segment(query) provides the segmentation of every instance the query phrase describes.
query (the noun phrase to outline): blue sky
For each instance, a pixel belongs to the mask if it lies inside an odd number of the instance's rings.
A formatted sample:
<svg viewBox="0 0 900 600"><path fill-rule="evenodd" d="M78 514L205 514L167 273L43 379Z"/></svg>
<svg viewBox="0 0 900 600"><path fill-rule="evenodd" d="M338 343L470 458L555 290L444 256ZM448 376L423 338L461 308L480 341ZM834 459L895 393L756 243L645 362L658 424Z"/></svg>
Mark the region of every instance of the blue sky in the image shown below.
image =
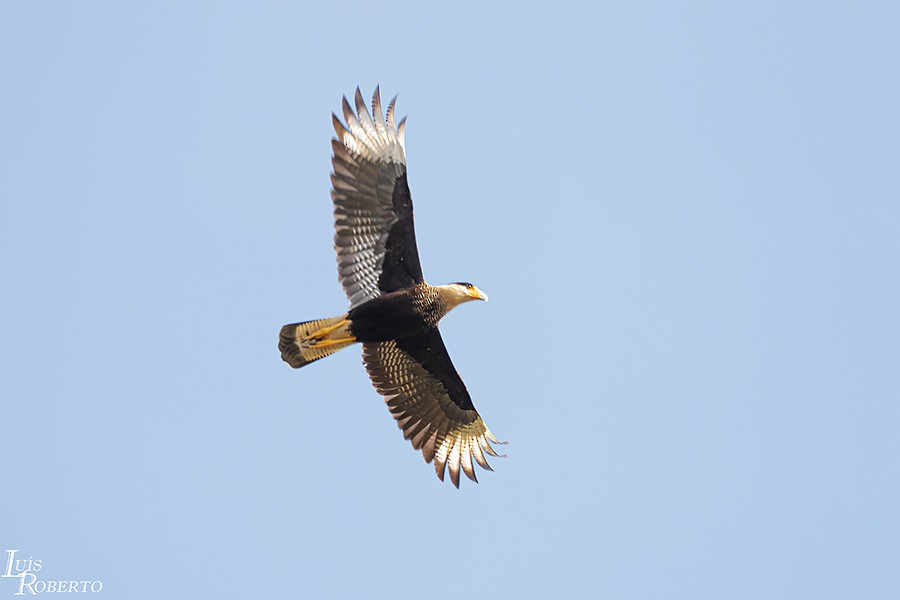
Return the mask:
<svg viewBox="0 0 900 600"><path fill-rule="evenodd" d="M570 4L396 4L17 2L0 6L0 268L3 296L0 318L0 436L4 454L0 509L0 547L42 560L41 579L101 580L107 598L385 597L389 595L635 598L896 598L900 592L900 277L900 70L896 4L804 2ZM462 306L441 324L445 341L476 405L509 454L476 485L442 485L400 434L368 380L355 347L298 372L281 363L275 343L281 324L345 311L331 244L330 115L359 84L367 96L376 84L408 115L407 154L423 268L430 282L473 281L492 301ZM0 596L14 594L17 579L0 579Z"/></svg>

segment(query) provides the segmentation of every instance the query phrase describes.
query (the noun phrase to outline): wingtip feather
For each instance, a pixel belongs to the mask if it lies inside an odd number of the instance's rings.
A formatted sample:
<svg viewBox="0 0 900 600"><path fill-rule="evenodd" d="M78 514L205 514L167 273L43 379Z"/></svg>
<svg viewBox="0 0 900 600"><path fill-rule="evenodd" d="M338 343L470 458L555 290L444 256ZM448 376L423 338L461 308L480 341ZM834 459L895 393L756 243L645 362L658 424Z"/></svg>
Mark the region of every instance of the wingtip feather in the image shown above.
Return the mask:
<svg viewBox="0 0 900 600"><path fill-rule="evenodd" d="M489 471L493 471L492 467L490 466L483 453L477 439L470 441L470 444L475 461L483 468Z"/></svg>
<svg viewBox="0 0 900 600"><path fill-rule="evenodd" d="M464 438L461 451L461 466L465 474L468 478L476 483L478 482L474 469L472 458L472 452L470 448L470 438Z"/></svg>
<svg viewBox="0 0 900 600"><path fill-rule="evenodd" d="M451 480L456 488L459 488L459 483L461 451L461 440L458 436L454 441L449 453L449 467Z"/></svg>
<svg viewBox="0 0 900 600"><path fill-rule="evenodd" d="M351 119L355 120L355 115L353 110L346 96L342 96L342 111L344 118L349 126Z"/></svg>
<svg viewBox="0 0 900 600"><path fill-rule="evenodd" d="M380 95L380 87L377 86L372 98L372 112L370 113L360 88L357 86L353 94L352 102L347 96L342 96L341 107L343 121L333 114L333 124L339 141L346 146L355 157L361 155L366 159L382 163L391 163L404 166L406 158L403 137L393 124L395 96L388 108L387 123L383 114Z"/></svg>
<svg viewBox="0 0 900 600"><path fill-rule="evenodd" d="M347 133L349 133L343 123L337 115L332 111L332 121L333 127L338 138L338 140L342 140Z"/></svg>
<svg viewBox="0 0 900 600"><path fill-rule="evenodd" d="M372 111L377 127L381 130L385 130L385 122L381 104L380 93L380 86L377 84L372 98Z"/></svg>
<svg viewBox="0 0 900 600"><path fill-rule="evenodd" d="M357 85L354 95L354 101L356 108L358 114L359 114L367 110L365 104L360 88Z"/></svg>
<svg viewBox="0 0 900 600"><path fill-rule="evenodd" d="M401 146L405 148L405 131L407 116L404 116L399 123L397 127L397 136Z"/></svg>
<svg viewBox="0 0 900 600"><path fill-rule="evenodd" d="M396 103L398 97L399 96L395 94L389 103L386 117L387 121L387 125L389 129L394 129L394 115Z"/></svg>

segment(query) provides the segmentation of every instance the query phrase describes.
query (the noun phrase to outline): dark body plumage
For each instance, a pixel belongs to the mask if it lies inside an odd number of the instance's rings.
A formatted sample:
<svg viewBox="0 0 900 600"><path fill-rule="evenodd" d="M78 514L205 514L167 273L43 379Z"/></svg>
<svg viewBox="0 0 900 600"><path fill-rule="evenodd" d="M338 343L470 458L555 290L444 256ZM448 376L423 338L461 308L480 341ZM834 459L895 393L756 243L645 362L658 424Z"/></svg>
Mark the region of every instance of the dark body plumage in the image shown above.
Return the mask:
<svg viewBox="0 0 900 600"><path fill-rule="evenodd" d="M424 335L428 330L436 328L440 320L449 310L447 304L435 288L426 284L418 284L411 287L388 293L373 299L349 311L350 331L359 342L378 342Z"/></svg>
<svg viewBox="0 0 900 600"><path fill-rule="evenodd" d="M447 466L453 483L458 487L460 470L476 482L473 461L490 470L483 453L497 456L490 443L498 443L476 411L466 387L453 366L438 329L439 320L460 303L488 297L469 282L435 286L425 283L416 245L412 201L407 181L404 140L404 120L394 127L394 99L383 116L378 89L373 96L370 116L358 88L355 95L355 112L345 97L342 106L346 125L334 115L332 193L339 278L351 304L348 313L335 317L283 326L278 343L284 361L298 369L359 341L363 347L363 360L374 387L381 393L404 435L434 468L442 481Z"/></svg>

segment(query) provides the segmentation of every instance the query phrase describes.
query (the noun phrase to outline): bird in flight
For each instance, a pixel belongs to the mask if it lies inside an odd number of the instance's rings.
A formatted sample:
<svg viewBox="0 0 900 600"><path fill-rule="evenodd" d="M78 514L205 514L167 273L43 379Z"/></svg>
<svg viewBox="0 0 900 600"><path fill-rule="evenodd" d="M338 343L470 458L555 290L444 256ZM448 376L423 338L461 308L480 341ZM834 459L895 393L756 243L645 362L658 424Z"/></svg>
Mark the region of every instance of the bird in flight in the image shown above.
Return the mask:
<svg viewBox="0 0 900 600"><path fill-rule="evenodd" d="M405 118L394 124L395 96L383 114L379 90L376 86L370 114L358 87L354 96L355 112L345 96L342 103L344 123L334 114L332 193L335 230L334 244L337 255L339 278L350 304L349 312L335 317L285 325L280 332L279 343L282 359L294 368L300 368L358 342L362 344L363 361L373 385L383 397L404 436L416 450L421 450L427 463L433 462L438 477L443 481L448 466L453 485L459 488L460 470L477 483L473 462L492 471L484 455L498 456L490 443L501 444L491 433L473 405L469 393L453 365L437 326L442 317L457 305L472 300L488 300L487 295L469 282L432 286L425 282L417 251L411 197L407 181L404 135Z"/></svg>

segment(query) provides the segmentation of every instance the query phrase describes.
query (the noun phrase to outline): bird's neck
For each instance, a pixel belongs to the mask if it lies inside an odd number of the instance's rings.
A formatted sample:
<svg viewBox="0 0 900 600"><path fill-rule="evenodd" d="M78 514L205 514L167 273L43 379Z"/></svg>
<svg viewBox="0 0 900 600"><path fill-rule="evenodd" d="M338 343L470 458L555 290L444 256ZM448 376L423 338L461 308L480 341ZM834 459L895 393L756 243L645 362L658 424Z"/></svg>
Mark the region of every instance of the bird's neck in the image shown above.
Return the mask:
<svg viewBox="0 0 900 600"><path fill-rule="evenodd" d="M436 291L441 301L445 308L441 317L460 304L473 299L459 290L459 286L451 284L446 285L432 286L432 289Z"/></svg>

